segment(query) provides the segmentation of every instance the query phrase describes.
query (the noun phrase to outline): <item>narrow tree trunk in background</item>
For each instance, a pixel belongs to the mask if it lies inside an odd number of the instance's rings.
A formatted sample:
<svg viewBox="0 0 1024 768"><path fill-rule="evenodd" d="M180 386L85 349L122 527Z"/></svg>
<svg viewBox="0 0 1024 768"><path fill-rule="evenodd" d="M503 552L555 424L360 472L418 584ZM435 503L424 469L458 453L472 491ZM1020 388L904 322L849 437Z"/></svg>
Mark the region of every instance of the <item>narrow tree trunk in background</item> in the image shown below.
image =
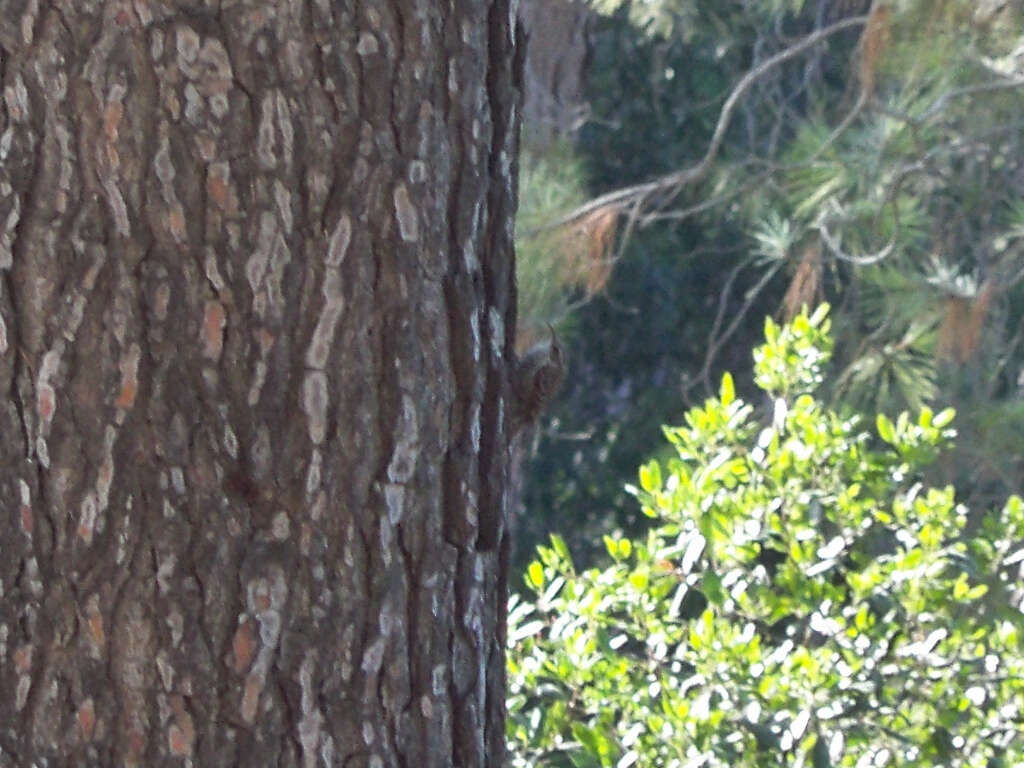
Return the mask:
<svg viewBox="0 0 1024 768"><path fill-rule="evenodd" d="M590 27L596 12L584 0L521 0L521 15L529 43L524 72L525 92L523 107L524 136L528 137L527 147L542 152L557 138L573 138L588 113L585 90L586 64L590 47Z"/></svg>
<svg viewBox="0 0 1024 768"><path fill-rule="evenodd" d="M5 393L0 425L0 766L499 766L503 755L504 508L508 470L507 397L515 315L512 247L518 87L508 0L251 1L151 0L0 0L0 385Z"/></svg>

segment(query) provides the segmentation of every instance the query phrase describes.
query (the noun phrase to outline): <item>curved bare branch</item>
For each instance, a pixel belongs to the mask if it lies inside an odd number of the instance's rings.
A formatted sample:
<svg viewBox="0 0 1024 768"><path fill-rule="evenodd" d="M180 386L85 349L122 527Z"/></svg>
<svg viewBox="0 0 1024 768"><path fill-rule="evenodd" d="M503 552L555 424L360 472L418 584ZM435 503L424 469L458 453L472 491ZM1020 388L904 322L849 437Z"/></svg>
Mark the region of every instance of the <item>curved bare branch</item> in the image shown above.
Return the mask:
<svg viewBox="0 0 1024 768"><path fill-rule="evenodd" d="M741 99L755 83L773 69L800 54L829 37L842 31L867 24L870 16L864 15L844 19L810 34L791 46L769 58L743 76L730 93L723 106L707 150L701 160L694 165L666 175L651 181L618 189L593 199L547 225L541 229L555 229L577 221L599 209L612 207L620 210L632 206L638 206L637 210L641 209L645 200L655 193L668 193L668 199L675 197L682 188L703 178L710 169L721 148L728 128Z"/></svg>

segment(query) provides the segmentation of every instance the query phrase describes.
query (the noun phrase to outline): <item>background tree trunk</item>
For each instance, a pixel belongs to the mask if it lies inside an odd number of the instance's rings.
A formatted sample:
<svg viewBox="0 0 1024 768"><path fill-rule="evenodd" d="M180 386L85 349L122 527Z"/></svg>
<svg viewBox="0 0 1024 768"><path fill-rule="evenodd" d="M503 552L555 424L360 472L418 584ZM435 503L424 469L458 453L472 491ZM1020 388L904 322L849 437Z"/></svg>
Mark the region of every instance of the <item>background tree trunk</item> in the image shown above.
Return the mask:
<svg viewBox="0 0 1024 768"><path fill-rule="evenodd" d="M0 765L221 766L498 766L503 756L504 517L509 441L505 423L515 314L512 246L518 87L508 0L251 1L151 0L0 0L0 385L5 393L0 423Z"/></svg>
<svg viewBox="0 0 1024 768"><path fill-rule="evenodd" d="M572 139L585 120L589 111L586 101L585 82L590 46L590 28L596 14L587 2L580 0L520 0L520 13L529 43L524 70L525 91L523 105L524 132L528 139L526 147L538 152L545 151L556 138Z"/></svg>

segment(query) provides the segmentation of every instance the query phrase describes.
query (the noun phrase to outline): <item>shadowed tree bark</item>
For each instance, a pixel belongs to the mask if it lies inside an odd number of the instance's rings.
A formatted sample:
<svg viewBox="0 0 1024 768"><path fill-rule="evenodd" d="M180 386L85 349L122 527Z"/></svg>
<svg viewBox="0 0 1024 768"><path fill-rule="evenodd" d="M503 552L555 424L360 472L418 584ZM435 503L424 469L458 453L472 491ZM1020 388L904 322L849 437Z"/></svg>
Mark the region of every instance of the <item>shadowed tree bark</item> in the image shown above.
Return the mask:
<svg viewBox="0 0 1024 768"><path fill-rule="evenodd" d="M0 765L207 766L499 766L503 757L506 507L514 304L512 236L520 70L508 0L53 0L0 0L0 385L5 393L0 423Z"/></svg>

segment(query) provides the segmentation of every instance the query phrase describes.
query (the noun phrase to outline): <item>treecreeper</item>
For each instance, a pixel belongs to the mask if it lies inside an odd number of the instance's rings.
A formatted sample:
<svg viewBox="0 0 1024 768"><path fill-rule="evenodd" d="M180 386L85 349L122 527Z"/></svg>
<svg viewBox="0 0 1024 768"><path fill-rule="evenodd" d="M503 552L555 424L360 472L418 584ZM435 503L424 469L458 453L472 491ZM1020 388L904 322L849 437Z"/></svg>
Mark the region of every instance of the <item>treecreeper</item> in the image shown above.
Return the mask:
<svg viewBox="0 0 1024 768"><path fill-rule="evenodd" d="M549 324L550 338L548 342L537 345L517 360L513 368L512 399L509 422L512 450L520 456L522 448L529 440L541 414L557 393L565 377L566 367L563 352L553 328ZM478 550L493 550L503 539L508 543L508 523L501 509L481 507L479 521ZM514 489L512 496L518 496Z"/></svg>
<svg viewBox="0 0 1024 768"><path fill-rule="evenodd" d="M548 406L559 389L565 377L566 369L563 353L554 330L549 323L550 339L548 343L536 345L520 359L514 369L513 392L515 398L511 420L512 434L517 435L527 427L536 423L544 409Z"/></svg>

